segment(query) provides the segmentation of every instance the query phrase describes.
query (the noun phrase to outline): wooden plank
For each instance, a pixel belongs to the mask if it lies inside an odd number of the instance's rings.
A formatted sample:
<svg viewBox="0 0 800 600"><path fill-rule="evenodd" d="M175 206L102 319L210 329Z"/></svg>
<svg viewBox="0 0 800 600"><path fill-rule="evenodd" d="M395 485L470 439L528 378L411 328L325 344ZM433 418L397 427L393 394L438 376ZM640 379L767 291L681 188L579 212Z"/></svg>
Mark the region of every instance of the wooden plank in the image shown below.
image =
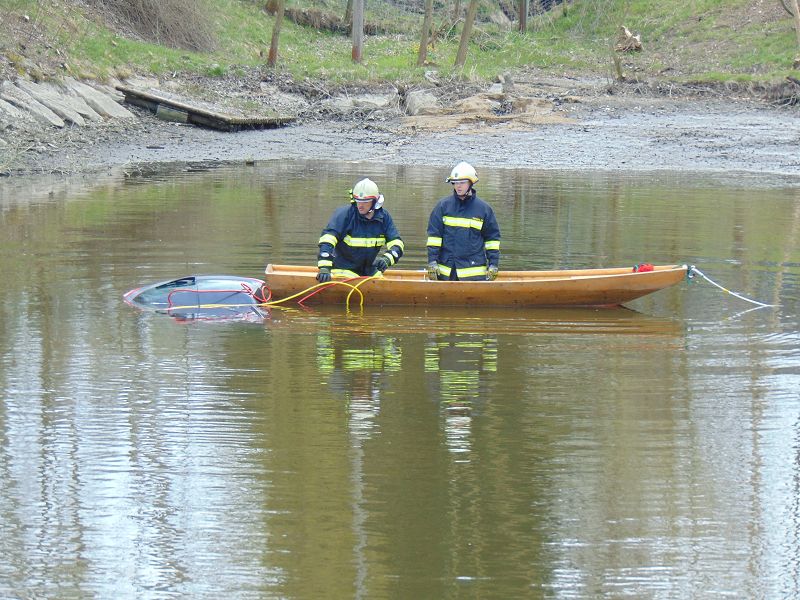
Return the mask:
<svg viewBox="0 0 800 600"><path fill-rule="evenodd" d="M178 99L150 90L142 90L119 84L116 88L124 94L126 102L146 109L158 114L160 112L164 115L174 115L185 113L186 118L183 122L225 131L235 131L248 128L274 128L294 122L294 117L269 117L256 115L244 116L227 113L194 104L189 100Z"/></svg>

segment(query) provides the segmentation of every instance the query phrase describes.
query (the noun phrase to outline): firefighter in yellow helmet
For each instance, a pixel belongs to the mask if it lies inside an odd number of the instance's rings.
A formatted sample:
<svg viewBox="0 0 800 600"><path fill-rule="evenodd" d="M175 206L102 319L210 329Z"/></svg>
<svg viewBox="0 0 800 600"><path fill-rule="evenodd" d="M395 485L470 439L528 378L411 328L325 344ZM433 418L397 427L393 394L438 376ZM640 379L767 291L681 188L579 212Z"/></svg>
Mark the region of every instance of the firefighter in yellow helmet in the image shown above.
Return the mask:
<svg viewBox="0 0 800 600"><path fill-rule="evenodd" d="M317 280L322 283L330 281L332 277L349 278L374 275L378 271L383 272L398 261L403 253L404 245L389 213L383 208L384 198L380 193L377 185L371 180L367 178L357 182L350 193L351 202L347 205L337 208L332 215L319 240L318 269Z"/></svg>
<svg viewBox="0 0 800 600"><path fill-rule="evenodd" d="M500 255L500 230L492 208L478 196L473 186L479 181L475 169L467 162L459 162L445 181L453 185L453 193L439 201L431 212L427 231L428 277L434 280L495 280L498 274Z"/></svg>

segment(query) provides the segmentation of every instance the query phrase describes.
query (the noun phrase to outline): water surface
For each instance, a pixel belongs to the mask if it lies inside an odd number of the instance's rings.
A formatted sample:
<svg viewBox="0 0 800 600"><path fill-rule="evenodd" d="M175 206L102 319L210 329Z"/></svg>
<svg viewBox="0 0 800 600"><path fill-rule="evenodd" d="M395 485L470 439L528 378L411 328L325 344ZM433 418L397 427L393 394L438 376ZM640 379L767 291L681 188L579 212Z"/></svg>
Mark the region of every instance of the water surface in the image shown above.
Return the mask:
<svg viewBox="0 0 800 600"><path fill-rule="evenodd" d="M449 192L439 168L285 161L207 169L181 166L75 183L49 180L0 186L0 334L0 597L408 598L793 597L800 595L800 341L798 332L800 191L771 185L730 188L689 174L618 175L504 170L481 172L480 193L494 206L503 232L502 269L631 266L640 262L693 264L727 288L778 307L758 310L700 280L682 284L617 309L511 310L376 307L274 308L262 323L188 321L136 310L122 302L122 293L139 285L194 273L260 276L267 262L313 264L320 230L357 178L375 178L406 243L405 268L423 268L426 217L438 197Z"/></svg>

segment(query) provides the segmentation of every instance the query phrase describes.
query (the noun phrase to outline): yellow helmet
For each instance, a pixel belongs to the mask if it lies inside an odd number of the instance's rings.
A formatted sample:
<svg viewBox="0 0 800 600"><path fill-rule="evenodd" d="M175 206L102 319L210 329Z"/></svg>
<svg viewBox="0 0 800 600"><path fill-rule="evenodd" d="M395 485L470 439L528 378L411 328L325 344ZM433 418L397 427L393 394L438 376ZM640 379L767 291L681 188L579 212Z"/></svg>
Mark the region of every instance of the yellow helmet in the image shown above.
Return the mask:
<svg viewBox="0 0 800 600"><path fill-rule="evenodd" d="M383 197L380 193L377 184L368 178L366 178L357 182L354 186L351 192L352 199L357 202L363 202L372 200L376 202L372 208L376 209L381 207L383 203Z"/></svg>
<svg viewBox="0 0 800 600"><path fill-rule="evenodd" d="M459 180L469 180L473 184L477 183L479 180L475 170L471 165L466 162L459 162L452 170L450 175L446 180L448 183Z"/></svg>

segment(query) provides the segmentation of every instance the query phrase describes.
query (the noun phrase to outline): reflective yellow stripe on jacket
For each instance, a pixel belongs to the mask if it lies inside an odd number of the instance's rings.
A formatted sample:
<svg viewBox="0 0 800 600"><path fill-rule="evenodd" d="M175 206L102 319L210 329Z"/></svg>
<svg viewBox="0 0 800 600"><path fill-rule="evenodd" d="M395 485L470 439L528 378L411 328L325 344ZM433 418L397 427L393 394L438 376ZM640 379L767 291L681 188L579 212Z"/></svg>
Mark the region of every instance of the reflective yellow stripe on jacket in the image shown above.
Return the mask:
<svg viewBox="0 0 800 600"><path fill-rule="evenodd" d="M381 236L376 238L360 238L347 235L343 240L344 243L352 247L360 247L364 248L371 247L379 247L385 245L385 237Z"/></svg>
<svg viewBox="0 0 800 600"><path fill-rule="evenodd" d="M327 243L335 247L338 243L338 239L334 235L330 234L324 234L319 238L318 244Z"/></svg>
<svg viewBox="0 0 800 600"><path fill-rule="evenodd" d="M483 226L483 220L477 217L469 218L454 217L445 215L443 218L443 222L445 226L473 228L481 230Z"/></svg>
<svg viewBox="0 0 800 600"><path fill-rule="evenodd" d="M355 272L347 269L332 269L331 274L333 278L343 278L348 279L362 277Z"/></svg>
<svg viewBox="0 0 800 600"><path fill-rule="evenodd" d="M398 253L392 252L392 249L395 248L399 250L400 256L404 250L404 244L401 239L397 238L389 241L386 245L388 250L382 255L389 261L390 266L396 264L398 257Z"/></svg>
<svg viewBox="0 0 800 600"><path fill-rule="evenodd" d="M481 276L485 276L487 272L487 268L485 264L480 266L470 267L456 269L456 273L459 279L463 278ZM437 269L439 274L443 275L444 277L449 278L452 271L451 267L439 263Z"/></svg>

